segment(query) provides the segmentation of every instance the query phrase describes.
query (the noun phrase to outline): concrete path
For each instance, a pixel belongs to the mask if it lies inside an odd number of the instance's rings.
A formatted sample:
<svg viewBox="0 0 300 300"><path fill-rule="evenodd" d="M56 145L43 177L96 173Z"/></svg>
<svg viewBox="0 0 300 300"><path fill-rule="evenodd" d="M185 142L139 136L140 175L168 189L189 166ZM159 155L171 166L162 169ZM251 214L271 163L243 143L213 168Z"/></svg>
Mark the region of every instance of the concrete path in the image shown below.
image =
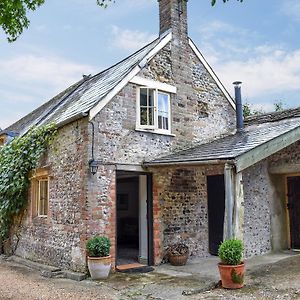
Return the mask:
<svg viewBox="0 0 300 300"><path fill-rule="evenodd" d="M193 259L188 261L187 265L183 266L174 266L167 264L162 265L155 268L155 272L162 274L178 277L187 277L192 276L196 278L210 280L215 282L219 282L219 274L217 265L220 261L218 257L214 256L209 256L211 257L200 259ZM295 255L300 255L300 252L288 251L284 251L277 253L271 253L260 256L256 256L245 260L246 266L246 272L251 272L260 267L264 265L272 264Z"/></svg>

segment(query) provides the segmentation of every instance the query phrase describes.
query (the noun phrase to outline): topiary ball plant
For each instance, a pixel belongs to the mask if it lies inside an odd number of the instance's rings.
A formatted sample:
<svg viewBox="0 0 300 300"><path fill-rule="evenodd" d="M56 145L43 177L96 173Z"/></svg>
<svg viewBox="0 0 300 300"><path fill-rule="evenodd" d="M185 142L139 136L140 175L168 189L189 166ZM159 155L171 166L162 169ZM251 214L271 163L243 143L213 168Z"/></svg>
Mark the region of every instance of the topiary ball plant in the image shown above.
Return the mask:
<svg viewBox="0 0 300 300"><path fill-rule="evenodd" d="M218 255L220 258L223 264L228 265L237 265L241 264L244 249L242 241L237 239L229 239L221 243L218 250Z"/></svg>
<svg viewBox="0 0 300 300"><path fill-rule="evenodd" d="M94 236L96 237L93 237L87 241L86 248L89 257L105 257L109 256L111 244L109 238L102 236L103 237L98 236Z"/></svg>

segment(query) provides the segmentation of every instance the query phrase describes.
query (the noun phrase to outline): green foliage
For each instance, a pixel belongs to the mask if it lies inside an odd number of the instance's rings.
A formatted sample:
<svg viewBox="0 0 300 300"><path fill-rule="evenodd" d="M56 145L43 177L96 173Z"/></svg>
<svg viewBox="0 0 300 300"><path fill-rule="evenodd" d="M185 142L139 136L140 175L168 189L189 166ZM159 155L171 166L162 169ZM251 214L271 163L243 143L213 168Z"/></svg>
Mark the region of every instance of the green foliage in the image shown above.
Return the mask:
<svg viewBox="0 0 300 300"><path fill-rule="evenodd" d="M283 101L279 100L279 101L274 102L274 108L276 112L279 112L284 110L285 108L285 103Z"/></svg>
<svg viewBox="0 0 300 300"><path fill-rule="evenodd" d="M245 103L243 106L243 112L244 118L251 116L253 116L260 115L266 113L262 110L256 110L252 109L250 104L249 103Z"/></svg>
<svg viewBox="0 0 300 300"><path fill-rule="evenodd" d="M216 4L217 0L211 0L211 5L214 6ZM228 2L230 0L223 0L224 3ZM243 2L243 0L242 0L238 0L236 1Z"/></svg>
<svg viewBox="0 0 300 300"><path fill-rule="evenodd" d="M109 238L105 237L95 236L87 241L86 248L87 252L90 257L104 257L109 256L111 244Z"/></svg>
<svg viewBox="0 0 300 300"><path fill-rule="evenodd" d="M227 265L239 265L241 262L243 254L244 249L242 241L237 239L231 239L229 240L225 240L219 247L218 251L218 255L223 263Z"/></svg>
<svg viewBox="0 0 300 300"><path fill-rule="evenodd" d="M238 274L236 270L234 269L232 269L231 274L231 278L233 282L233 283L242 284L243 284L244 280L244 274Z"/></svg>
<svg viewBox="0 0 300 300"><path fill-rule="evenodd" d="M52 141L56 133L56 126L53 124L31 129L25 136L13 139L14 140L0 149L0 242L4 240L8 237L9 231L14 219L25 207L28 199L29 172L37 167L40 158Z"/></svg>
<svg viewBox="0 0 300 300"><path fill-rule="evenodd" d="M112 0L97 0L97 5L101 6L99 7L107 8L108 4L112 2L114 3L116 1Z"/></svg>
<svg viewBox="0 0 300 300"><path fill-rule="evenodd" d="M16 40L20 34L22 34L23 30L29 26L30 22L26 15L30 11L34 11L46 1L44 0L0 0L0 25L3 29L6 35L9 42L12 42Z"/></svg>

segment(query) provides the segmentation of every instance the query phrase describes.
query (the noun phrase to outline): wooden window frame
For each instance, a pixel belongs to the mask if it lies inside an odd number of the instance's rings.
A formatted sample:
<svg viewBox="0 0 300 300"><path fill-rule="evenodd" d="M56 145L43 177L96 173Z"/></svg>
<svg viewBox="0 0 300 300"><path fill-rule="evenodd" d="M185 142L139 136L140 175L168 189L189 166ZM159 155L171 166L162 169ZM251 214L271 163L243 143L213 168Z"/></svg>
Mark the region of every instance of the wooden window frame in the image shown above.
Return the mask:
<svg viewBox="0 0 300 300"><path fill-rule="evenodd" d="M171 134L171 120L172 116L171 111L171 97L170 93L163 91L160 90L156 88L153 88L145 86L141 86L137 88L136 111L136 129L139 130L143 130L155 133L164 134ZM154 92L154 125L141 125L141 112L140 97L141 89L147 89L147 95L149 94L149 90L153 90ZM168 97L168 129L162 129L158 127L158 95L160 94L169 96Z"/></svg>
<svg viewBox="0 0 300 300"><path fill-rule="evenodd" d="M33 219L34 218L47 218L49 214L49 188L50 178L47 170L36 170L34 176L30 177L31 183L31 203L32 207L31 211ZM47 194L46 204L47 202L46 208L44 207L42 214L41 211L41 183L43 182L47 182Z"/></svg>

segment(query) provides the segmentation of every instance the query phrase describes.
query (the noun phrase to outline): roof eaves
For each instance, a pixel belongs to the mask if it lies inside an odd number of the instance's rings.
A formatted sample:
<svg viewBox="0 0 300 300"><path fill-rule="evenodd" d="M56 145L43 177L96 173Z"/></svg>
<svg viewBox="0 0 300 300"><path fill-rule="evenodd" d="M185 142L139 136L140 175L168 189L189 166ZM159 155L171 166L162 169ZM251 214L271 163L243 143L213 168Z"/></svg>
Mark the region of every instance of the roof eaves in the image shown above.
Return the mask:
<svg viewBox="0 0 300 300"><path fill-rule="evenodd" d="M236 108L236 106L235 102L232 98L227 90L219 78L200 51L195 44L191 38L189 38L189 44L196 55L202 63L208 72L212 77L215 81L217 85L220 89L228 101L235 110Z"/></svg>
<svg viewBox="0 0 300 300"><path fill-rule="evenodd" d="M242 171L251 166L283 149L300 140L300 126L297 127L274 138L260 145L248 150L236 157L235 162L236 167L238 172Z"/></svg>
<svg viewBox="0 0 300 300"><path fill-rule="evenodd" d="M128 84L131 79L135 77L146 64L163 48L171 41L172 37L172 32L169 31L160 37L161 40L159 42L141 61L138 65L133 68L111 91L96 105L89 111L89 120L92 120L112 99L114 97Z"/></svg>
<svg viewBox="0 0 300 300"><path fill-rule="evenodd" d="M186 165L216 165L228 163L231 163L235 160L232 158L224 158L220 159L207 159L203 160L199 159L179 160L161 161L157 160L143 163L143 166L148 167L160 167L167 166Z"/></svg>

